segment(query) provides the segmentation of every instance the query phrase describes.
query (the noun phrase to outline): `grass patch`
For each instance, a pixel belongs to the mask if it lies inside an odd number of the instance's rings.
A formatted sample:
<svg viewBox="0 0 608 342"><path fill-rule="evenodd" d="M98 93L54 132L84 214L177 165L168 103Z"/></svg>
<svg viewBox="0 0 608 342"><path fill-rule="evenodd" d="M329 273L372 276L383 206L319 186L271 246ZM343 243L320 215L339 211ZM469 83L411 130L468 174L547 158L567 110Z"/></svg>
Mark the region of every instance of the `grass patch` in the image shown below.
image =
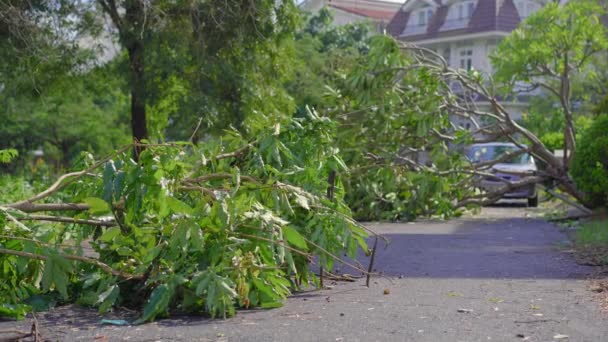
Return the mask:
<svg viewBox="0 0 608 342"><path fill-rule="evenodd" d="M584 264L599 266L608 266L608 219L602 219L585 223L580 226L575 235L576 256Z"/></svg>
<svg viewBox="0 0 608 342"><path fill-rule="evenodd" d="M585 223L581 225L576 234L576 243L583 245L608 245L608 220L599 220Z"/></svg>

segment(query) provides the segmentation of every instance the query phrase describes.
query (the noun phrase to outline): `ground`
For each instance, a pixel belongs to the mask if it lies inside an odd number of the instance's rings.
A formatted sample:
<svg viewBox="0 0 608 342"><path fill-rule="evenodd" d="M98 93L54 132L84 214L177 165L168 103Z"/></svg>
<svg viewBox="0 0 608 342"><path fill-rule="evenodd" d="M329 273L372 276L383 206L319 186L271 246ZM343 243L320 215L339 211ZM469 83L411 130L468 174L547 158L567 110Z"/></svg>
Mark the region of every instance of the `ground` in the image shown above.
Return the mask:
<svg viewBox="0 0 608 342"><path fill-rule="evenodd" d="M49 313L39 314L42 335L46 338L63 341L289 341L606 341L608 337L608 324L590 287L588 276L594 272L593 267L578 265L567 252L568 238L559 228L536 217L537 211L508 206L485 208L480 215L443 222L422 222L402 224L369 224L371 228L387 236L392 241L387 247L379 246L375 264L380 276L373 277L369 288L365 287L365 278L354 282L328 282L332 289L295 294L280 309L239 311L235 318L224 320L183 317L132 327L100 326L100 319L94 312L73 307L59 308ZM30 319L20 322L0 322L0 330L8 328L29 329ZM360 262L367 265L369 258L362 256ZM353 274L353 270L341 270Z"/></svg>

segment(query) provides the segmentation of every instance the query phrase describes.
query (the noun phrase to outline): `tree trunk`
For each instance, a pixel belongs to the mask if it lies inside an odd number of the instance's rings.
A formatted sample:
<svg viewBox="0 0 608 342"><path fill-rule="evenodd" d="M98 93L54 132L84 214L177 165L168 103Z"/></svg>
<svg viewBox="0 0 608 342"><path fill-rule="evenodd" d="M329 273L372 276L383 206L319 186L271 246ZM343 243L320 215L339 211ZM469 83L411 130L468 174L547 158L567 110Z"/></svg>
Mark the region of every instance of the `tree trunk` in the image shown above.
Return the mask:
<svg viewBox="0 0 608 342"><path fill-rule="evenodd" d="M146 111L146 88L145 79L144 48L144 33L145 9L143 1L137 0L127 0L125 3L125 26L122 27L121 34L121 39L129 54L130 72L131 112L131 123L133 138L137 142L148 138ZM134 148L134 158L137 162L142 149L139 145Z"/></svg>
<svg viewBox="0 0 608 342"><path fill-rule="evenodd" d="M569 170L570 166L576 147L576 135L572 113L570 100L571 96L569 69L569 60L568 55L564 55L564 69L561 76L560 83L560 100L564 114L565 121L564 134L564 149L563 164L566 174Z"/></svg>
<svg viewBox="0 0 608 342"><path fill-rule="evenodd" d="M136 40L129 46L127 48L129 55L131 74L131 82L130 86L131 90L131 123L133 138L137 142L148 138L145 102L146 104L146 96L144 66L144 47L141 41ZM136 145L134 152L134 157L137 161L142 148Z"/></svg>

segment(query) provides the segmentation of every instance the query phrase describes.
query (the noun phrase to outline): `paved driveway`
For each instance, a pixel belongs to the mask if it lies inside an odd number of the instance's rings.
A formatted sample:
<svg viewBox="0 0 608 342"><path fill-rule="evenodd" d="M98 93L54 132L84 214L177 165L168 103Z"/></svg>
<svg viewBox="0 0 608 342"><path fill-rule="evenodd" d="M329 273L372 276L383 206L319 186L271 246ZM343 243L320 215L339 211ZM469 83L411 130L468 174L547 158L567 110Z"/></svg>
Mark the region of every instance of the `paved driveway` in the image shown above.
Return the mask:
<svg viewBox="0 0 608 342"><path fill-rule="evenodd" d="M239 312L236 317L224 321L190 317L166 320L135 327L99 327L99 318L89 311L78 309L69 310L62 308L41 317L44 336L63 341L90 341L94 339L114 341L346 341L608 341L608 323L589 292L586 277L593 269L577 265L561 248L567 243L566 238L555 226L538 219L531 218L525 208L486 208L479 218L464 218L447 222L432 222L401 224L369 224L373 228L386 235L392 243L378 250L376 268L383 275L373 278L370 288L364 287L364 279L351 283L335 283L332 289L304 293L293 296L284 307L268 311L256 310ZM7 327L7 323L0 323L0 329ZM361 258L362 263L367 264L367 258ZM29 322L18 323L26 327Z"/></svg>

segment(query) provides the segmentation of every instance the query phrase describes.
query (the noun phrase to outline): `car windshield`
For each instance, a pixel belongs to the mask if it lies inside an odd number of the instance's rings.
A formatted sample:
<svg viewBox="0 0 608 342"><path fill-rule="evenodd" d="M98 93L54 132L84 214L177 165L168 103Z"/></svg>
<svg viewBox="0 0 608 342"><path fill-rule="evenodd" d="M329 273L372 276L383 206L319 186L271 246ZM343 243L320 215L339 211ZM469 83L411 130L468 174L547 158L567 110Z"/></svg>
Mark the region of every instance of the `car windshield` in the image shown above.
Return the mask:
<svg viewBox="0 0 608 342"><path fill-rule="evenodd" d="M512 153L519 150L519 148L515 146L503 145L487 145L483 146L473 146L469 152L468 157L473 163L485 162L497 159L504 155L508 153ZM512 157L507 160L500 162L506 164L526 164L530 163L530 157L528 153L524 153Z"/></svg>

